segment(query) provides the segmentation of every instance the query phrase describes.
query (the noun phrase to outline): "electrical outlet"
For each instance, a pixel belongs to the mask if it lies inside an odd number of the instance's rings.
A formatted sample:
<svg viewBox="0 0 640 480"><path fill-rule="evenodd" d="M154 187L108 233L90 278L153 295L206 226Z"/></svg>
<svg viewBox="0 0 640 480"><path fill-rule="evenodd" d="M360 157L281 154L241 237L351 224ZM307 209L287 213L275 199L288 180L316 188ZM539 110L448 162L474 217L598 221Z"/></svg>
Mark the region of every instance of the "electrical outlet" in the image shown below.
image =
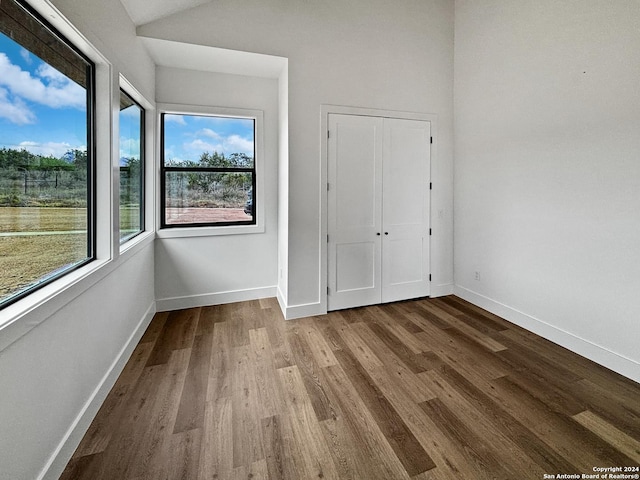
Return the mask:
<svg viewBox="0 0 640 480"><path fill-rule="evenodd" d="M476 281L480 281L480 273L479 271L475 271L474 277Z"/></svg>

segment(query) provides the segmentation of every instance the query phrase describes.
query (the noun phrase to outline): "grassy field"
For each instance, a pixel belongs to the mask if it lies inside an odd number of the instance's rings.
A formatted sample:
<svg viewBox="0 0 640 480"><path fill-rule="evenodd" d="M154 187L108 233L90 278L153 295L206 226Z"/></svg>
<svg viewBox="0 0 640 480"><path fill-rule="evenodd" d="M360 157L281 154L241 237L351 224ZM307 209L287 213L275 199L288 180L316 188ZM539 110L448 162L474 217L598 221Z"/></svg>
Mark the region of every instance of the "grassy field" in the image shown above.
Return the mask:
<svg viewBox="0 0 640 480"><path fill-rule="evenodd" d="M0 207L0 287L0 302L17 291L36 283L45 276L85 259L87 255L87 217L86 208L30 207ZM139 208L135 206L121 208L121 230L123 238L139 230Z"/></svg>
<svg viewBox="0 0 640 480"><path fill-rule="evenodd" d="M13 232L37 232L60 231L69 231L86 230L86 222L87 220L86 209L82 208L29 207L0 207L0 233Z"/></svg>
<svg viewBox="0 0 640 480"><path fill-rule="evenodd" d="M0 282L0 301L18 290L33 284L44 276L64 267L82 260L86 258L87 246L86 234L66 234L64 235L52 235L25 237L0 237L0 270L2 274Z"/></svg>
<svg viewBox="0 0 640 480"><path fill-rule="evenodd" d="M122 207L121 205L120 212L120 238L126 237L140 230L140 208L137 206L128 206Z"/></svg>
<svg viewBox="0 0 640 480"><path fill-rule="evenodd" d="M69 265L83 260L87 254L86 209L68 208L6 207L0 207L0 270L2 274L0 278L0 302L18 290L40 281L42 277ZM53 232L49 235L30 235L29 232ZM14 232L21 232L25 235L6 235ZM83 233L59 233L59 232L81 231Z"/></svg>

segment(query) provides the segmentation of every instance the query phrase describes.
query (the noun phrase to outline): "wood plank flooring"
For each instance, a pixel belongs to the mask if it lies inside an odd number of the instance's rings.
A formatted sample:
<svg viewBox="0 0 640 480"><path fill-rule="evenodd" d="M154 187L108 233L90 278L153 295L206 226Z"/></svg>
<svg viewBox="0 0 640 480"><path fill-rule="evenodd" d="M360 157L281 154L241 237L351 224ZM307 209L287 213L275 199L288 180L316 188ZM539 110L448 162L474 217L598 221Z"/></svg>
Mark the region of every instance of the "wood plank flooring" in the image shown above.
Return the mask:
<svg viewBox="0 0 640 480"><path fill-rule="evenodd" d="M640 463L640 385L570 352L454 296L345 310L286 323L274 299L191 309L156 315L64 472L62 480L355 479L541 479L560 474L594 474L594 467L638 467Z"/></svg>

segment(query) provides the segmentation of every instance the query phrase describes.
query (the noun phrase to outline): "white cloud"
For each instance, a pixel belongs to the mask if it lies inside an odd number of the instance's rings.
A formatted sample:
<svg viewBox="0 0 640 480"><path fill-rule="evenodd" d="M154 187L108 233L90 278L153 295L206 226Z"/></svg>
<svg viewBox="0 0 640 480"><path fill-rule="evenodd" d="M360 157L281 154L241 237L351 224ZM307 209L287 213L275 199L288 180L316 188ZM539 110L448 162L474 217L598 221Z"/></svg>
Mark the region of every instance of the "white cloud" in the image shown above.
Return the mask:
<svg viewBox="0 0 640 480"><path fill-rule="evenodd" d="M127 158L133 157L134 158L139 158L140 154L140 139L132 138L120 138L120 158L126 157Z"/></svg>
<svg viewBox="0 0 640 480"><path fill-rule="evenodd" d="M205 152L218 152L227 155L235 153L244 153L253 156L253 142L236 134L224 137L209 129L203 129L196 133L202 136L208 137L217 141L212 142L205 139L199 138L183 145L185 150L200 153Z"/></svg>
<svg viewBox="0 0 640 480"><path fill-rule="evenodd" d="M30 53L27 49L23 48L20 49L20 54L23 59L26 63L31 64L33 61Z"/></svg>
<svg viewBox="0 0 640 480"><path fill-rule="evenodd" d="M36 119L35 115L29 109L20 99L14 99L12 102L9 98L8 92L5 88L0 88L0 118L5 118L15 124L22 125L34 123Z"/></svg>
<svg viewBox="0 0 640 480"><path fill-rule="evenodd" d="M186 121L184 119L182 115L166 114L164 115L165 122L171 122L176 123L180 125L186 125Z"/></svg>
<svg viewBox="0 0 640 480"><path fill-rule="evenodd" d="M47 156L52 156L58 158L62 157L68 150L75 148L82 150L86 150L86 146L80 147L75 147L66 142L50 142L42 143L30 141L24 141L19 144L19 149L24 149L32 153Z"/></svg>
<svg viewBox="0 0 640 480"><path fill-rule="evenodd" d="M226 148L232 153L242 153L253 154L254 145L253 141L243 138L238 135L232 135L225 139L224 143Z"/></svg>
<svg viewBox="0 0 640 480"><path fill-rule="evenodd" d="M205 152L212 152L214 151L221 152L223 151L221 143L216 144L204 141L200 139L197 139L185 144L184 145L185 150L189 151L200 152L198 153Z"/></svg>
<svg viewBox="0 0 640 480"><path fill-rule="evenodd" d="M208 128L205 128L200 130L194 135L198 136L202 136L212 138L216 140L221 140L222 138L223 137L214 131Z"/></svg>
<svg viewBox="0 0 640 480"><path fill-rule="evenodd" d="M43 63L36 69L36 74L40 77L49 81L50 85L59 86L63 86L70 81L66 76L48 64Z"/></svg>
<svg viewBox="0 0 640 480"><path fill-rule="evenodd" d="M174 152L173 148L169 147L167 148L166 148L164 153L165 155L165 160L168 165L172 164L173 163L179 163L184 161L188 159L186 159L181 156L176 156L175 152Z"/></svg>
<svg viewBox="0 0 640 480"><path fill-rule="evenodd" d="M0 53L0 84L10 90L13 95L44 105L54 108L71 107L81 109L86 106L86 95L84 89L47 64L41 65L36 71L36 75L41 78L34 77L30 72L22 70L19 66L12 64L9 58L4 53Z"/></svg>

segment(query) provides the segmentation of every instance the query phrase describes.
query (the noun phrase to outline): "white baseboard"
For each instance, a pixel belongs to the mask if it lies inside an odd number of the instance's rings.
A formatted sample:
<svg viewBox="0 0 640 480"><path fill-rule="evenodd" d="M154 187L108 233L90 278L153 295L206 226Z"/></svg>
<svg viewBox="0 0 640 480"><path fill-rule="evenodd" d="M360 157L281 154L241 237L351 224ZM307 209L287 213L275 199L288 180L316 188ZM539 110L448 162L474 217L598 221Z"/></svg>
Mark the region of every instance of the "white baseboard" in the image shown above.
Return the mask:
<svg viewBox="0 0 640 480"><path fill-rule="evenodd" d="M286 311L287 299L281 290L279 285L277 289L277 293L276 297L282 313L284 317L286 313Z"/></svg>
<svg viewBox="0 0 640 480"><path fill-rule="evenodd" d="M277 300L285 320L290 320L312 316L327 314L321 303L314 303L288 306L286 297L281 290L277 287Z"/></svg>
<svg viewBox="0 0 640 480"><path fill-rule="evenodd" d="M320 302L316 303L302 304L299 305L287 306L283 309L283 313L286 320L290 320L312 316L323 315L327 313L325 308L324 310Z"/></svg>
<svg viewBox="0 0 640 480"><path fill-rule="evenodd" d="M161 312L212 305L216 305L267 298L276 296L277 287L265 287L249 289L197 295L159 299L156 300L156 305L157 311Z"/></svg>
<svg viewBox="0 0 640 480"><path fill-rule="evenodd" d="M288 320L312 316L325 315L327 312L326 308L320 303L313 303L297 305L287 306L286 302L280 292L278 290L278 301L283 312L285 319ZM454 290L454 284L440 284L431 287L430 297L438 297L453 294Z"/></svg>
<svg viewBox="0 0 640 480"><path fill-rule="evenodd" d="M454 290L454 285L451 283L447 283L449 284L431 285L430 292L430 297L434 298L453 294Z"/></svg>
<svg viewBox="0 0 640 480"><path fill-rule="evenodd" d="M572 351L620 374L635 381L640 383L640 364L635 361L607 349L527 314L519 311L478 293L455 284L453 293L458 296L540 336Z"/></svg>
<svg viewBox="0 0 640 480"><path fill-rule="evenodd" d="M124 346L83 407L38 477L38 480L58 480L87 430L125 366L135 348L138 344L156 312L155 301L149 307Z"/></svg>

